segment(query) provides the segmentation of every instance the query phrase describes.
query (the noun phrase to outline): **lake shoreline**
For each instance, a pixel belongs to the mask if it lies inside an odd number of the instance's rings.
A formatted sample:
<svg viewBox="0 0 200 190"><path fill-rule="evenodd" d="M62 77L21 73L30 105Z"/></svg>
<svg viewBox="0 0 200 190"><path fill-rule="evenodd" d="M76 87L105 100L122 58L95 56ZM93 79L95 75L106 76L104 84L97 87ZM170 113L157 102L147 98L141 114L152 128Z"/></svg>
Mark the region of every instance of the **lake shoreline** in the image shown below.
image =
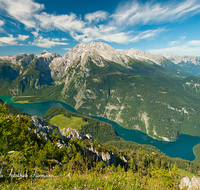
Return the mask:
<svg viewBox="0 0 200 190"><path fill-rule="evenodd" d="M112 125L121 138L125 140L126 141L132 141L141 144L151 145L155 147L161 151L165 154L170 157L179 157L183 159L192 161L195 160L195 156L193 151L193 147L200 143L200 137L192 136L184 134L180 134L178 139L175 141L169 142L165 141L161 141L154 139L141 131L135 130L126 129L122 127L117 123L108 119L96 116L86 115L87 116L97 119L101 121L104 121ZM63 107L64 109L84 115L84 114L78 112L72 107L62 102L56 101L35 102L35 103L29 102L31 103L16 103L11 100L12 96L0 96L0 99L5 100L7 100L7 103L12 105L13 106L18 108L22 111L27 113L31 115L37 115L41 117L52 107Z"/></svg>

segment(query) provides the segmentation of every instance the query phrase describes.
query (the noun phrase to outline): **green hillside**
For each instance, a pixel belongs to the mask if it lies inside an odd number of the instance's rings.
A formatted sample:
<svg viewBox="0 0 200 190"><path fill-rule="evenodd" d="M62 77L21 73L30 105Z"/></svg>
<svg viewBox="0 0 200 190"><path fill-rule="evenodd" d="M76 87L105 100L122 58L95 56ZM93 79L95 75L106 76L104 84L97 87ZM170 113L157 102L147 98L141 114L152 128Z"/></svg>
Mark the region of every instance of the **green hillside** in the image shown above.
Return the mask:
<svg viewBox="0 0 200 190"><path fill-rule="evenodd" d="M55 116L58 116L62 114L67 118L82 118L82 122L86 122L87 120L87 125L83 124L79 130L85 134L89 133L99 142L105 144L105 143L109 145L114 146L121 150L127 150L127 152L132 151L143 151L154 152L158 154L166 157L169 162L173 164L177 163L178 167L183 169L184 170L189 171L193 173L196 173L200 167L200 163L198 159L199 158L199 154L195 152L195 147L197 146L194 147L194 151L196 158L194 162L192 160L192 162L178 158L172 158L168 157L159 150L154 147L155 146L147 145L143 145L130 141L126 141L119 137L112 126L111 125L86 116L71 112L59 107L55 107L48 110L44 117L46 119L51 122L51 118L55 118ZM73 128L77 128L76 124ZM71 125L70 121L68 124Z"/></svg>
<svg viewBox="0 0 200 190"><path fill-rule="evenodd" d="M62 91L61 100L66 103L75 108L80 112L89 115L95 115L104 117L109 119L115 121L125 128L132 129L138 129L155 138L162 140L162 137L166 137L170 140L176 140L179 134L200 135L199 114L199 103L200 99L189 89L183 89L183 79L173 79L155 76L153 77L129 75L127 74L109 74L103 75L92 75L83 80L83 77L78 77L72 80L66 89Z"/></svg>
<svg viewBox="0 0 200 190"><path fill-rule="evenodd" d="M4 105L6 106L7 110L11 113L15 115L19 114L24 115L28 115L28 114L23 112L19 109L12 106L8 104ZM4 101L0 99L0 104L2 105L6 102L2 102Z"/></svg>
<svg viewBox="0 0 200 190"><path fill-rule="evenodd" d="M4 166L1 172L0 185L1 189L23 189L28 186L30 188L61 189L86 188L91 189L97 188L110 189L108 188L121 189L176 189L180 183L182 175L187 173L183 169L193 173L197 173L200 166L200 164L179 159L170 159L153 147L119 140L117 134L113 135L111 130L107 130L107 135L114 136L110 143L104 139L104 143L102 144L95 140L94 142L87 139L83 140L77 139L69 139L61 140L61 137L56 129L53 133L48 135L49 140L47 141L44 139L42 134L34 133L35 125L32 121L30 116L14 116L8 113L5 107L0 104L0 150L1 152L0 161ZM52 108L46 113L46 118L50 119L61 114L67 118L81 118L86 125L82 125L81 130L89 131L92 124L102 138L106 128L111 126L105 123L99 123L94 119L70 112L60 108ZM94 149L99 154L114 155L115 164L109 165L107 161L99 161L94 155L89 152ZM14 169L15 173L12 177L8 177L8 169ZM59 148L57 144L63 141L68 145ZM37 171L38 177L34 177L33 171ZM39 118L41 125L46 122ZM26 172L27 177L21 176ZM177 167L182 168L181 172ZM20 177L13 177L19 175Z"/></svg>
<svg viewBox="0 0 200 190"><path fill-rule="evenodd" d="M65 124L65 127L63 126L60 128L66 128L70 127L74 129L78 129L84 134L89 134L93 136L98 142L103 143L110 141L117 141L121 139L114 129L113 126L107 123L82 115L68 111L63 108L58 107L54 107L54 108L49 109L45 115L42 117L50 122L50 123L59 125L60 121L57 122L54 119L59 116L62 115L62 117L64 120L62 119L61 122L64 123L64 121L67 121ZM50 121L54 120L53 121L53 122ZM81 123L81 127L80 125Z"/></svg>

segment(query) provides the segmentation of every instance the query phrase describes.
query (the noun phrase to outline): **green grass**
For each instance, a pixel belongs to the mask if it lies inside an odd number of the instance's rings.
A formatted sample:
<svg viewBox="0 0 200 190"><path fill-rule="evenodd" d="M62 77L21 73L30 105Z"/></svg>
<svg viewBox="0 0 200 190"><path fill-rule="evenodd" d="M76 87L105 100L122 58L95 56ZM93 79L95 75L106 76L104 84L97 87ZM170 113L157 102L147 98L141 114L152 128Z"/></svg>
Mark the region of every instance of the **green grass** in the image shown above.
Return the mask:
<svg viewBox="0 0 200 190"><path fill-rule="evenodd" d="M197 145L193 147L193 151L195 156L195 161L200 163L200 144L197 144Z"/></svg>
<svg viewBox="0 0 200 190"><path fill-rule="evenodd" d="M124 172L123 170L115 172L107 170L107 168L105 168L107 171L98 172L94 171L89 171L85 173L81 174L80 172L76 172L72 174L70 171L66 171L64 175L57 176L50 178L44 178L24 180L10 183L4 183L0 184L0 189L18 189L22 190L22 189L26 190L33 189L37 190L50 189L58 189L62 190L67 189L82 189L89 190L93 189L110 190L114 189L117 190L134 190L145 189L149 190L172 189L178 189L178 184L179 186L180 181L179 179L175 181L168 174L168 172L154 171L157 172L161 172L162 175L158 175L150 177L148 176L141 176L137 173L134 173L130 171Z"/></svg>
<svg viewBox="0 0 200 190"><path fill-rule="evenodd" d="M88 122L84 122L82 118L76 117L71 117L69 118L63 115L64 114L61 114L57 115L50 119L50 123L58 125L60 128L60 129L68 127L67 128L79 129L80 131L81 127L82 126L83 126L87 124L88 124Z"/></svg>
<svg viewBox="0 0 200 190"><path fill-rule="evenodd" d="M184 177L187 176L191 179L194 175L194 174L189 172L182 169L179 169L180 173L180 175Z"/></svg>
<svg viewBox="0 0 200 190"><path fill-rule="evenodd" d="M28 103L30 101L28 100L25 100L21 101L17 101L14 103Z"/></svg>

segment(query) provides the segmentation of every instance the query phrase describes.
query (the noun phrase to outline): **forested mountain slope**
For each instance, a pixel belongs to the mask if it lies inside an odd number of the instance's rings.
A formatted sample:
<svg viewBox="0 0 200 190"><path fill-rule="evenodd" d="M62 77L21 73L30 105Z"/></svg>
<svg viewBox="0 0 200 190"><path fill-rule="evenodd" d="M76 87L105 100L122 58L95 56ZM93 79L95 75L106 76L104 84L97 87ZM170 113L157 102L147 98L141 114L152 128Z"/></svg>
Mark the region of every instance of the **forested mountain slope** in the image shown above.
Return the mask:
<svg viewBox="0 0 200 190"><path fill-rule="evenodd" d="M162 55L156 56L146 52L136 51L132 49L128 51L119 51L103 43L91 43L89 44L79 44L73 48L63 56L43 51L38 55L28 54L22 54L15 56L0 57L0 87L1 95L15 95L14 100L16 101L33 102L51 100L57 100L68 104L81 113L90 115L101 116L115 121L125 128L132 129L136 129L145 132L150 136L159 140L172 141L176 140L179 134L187 134L200 136L199 108L200 94L200 81L198 77L186 77L189 75L183 69Z"/></svg>

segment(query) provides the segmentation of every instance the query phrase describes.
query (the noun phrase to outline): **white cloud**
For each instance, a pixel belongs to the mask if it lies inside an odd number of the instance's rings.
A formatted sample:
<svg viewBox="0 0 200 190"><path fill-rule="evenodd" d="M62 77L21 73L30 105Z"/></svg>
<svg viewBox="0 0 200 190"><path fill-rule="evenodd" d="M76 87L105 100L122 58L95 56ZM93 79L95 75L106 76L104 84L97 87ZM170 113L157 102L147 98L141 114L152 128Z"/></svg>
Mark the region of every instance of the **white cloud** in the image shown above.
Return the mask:
<svg viewBox="0 0 200 190"><path fill-rule="evenodd" d="M81 42L86 43L97 40L103 40L108 42L125 43L130 42L131 38L126 32L119 32L116 27L109 27L101 25L102 26L97 27L93 27L93 28L88 27L83 29L81 34L75 33L77 32L72 32L71 35L76 41L80 41Z"/></svg>
<svg viewBox="0 0 200 190"><path fill-rule="evenodd" d="M165 55L167 54L182 55L193 55L200 56L200 47L192 47L185 45L181 45L179 46L170 47L166 48L158 49L153 49L147 50L151 53L156 54L161 54Z"/></svg>
<svg viewBox="0 0 200 190"><path fill-rule="evenodd" d="M36 39L39 35L39 32L37 31L33 31L35 32L31 32L34 36Z"/></svg>
<svg viewBox="0 0 200 190"><path fill-rule="evenodd" d="M0 27L4 25L4 21L0 20Z"/></svg>
<svg viewBox="0 0 200 190"><path fill-rule="evenodd" d="M185 36L181 36L180 39L183 40L187 37Z"/></svg>
<svg viewBox="0 0 200 190"><path fill-rule="evenodd" d="M27 35L18 35L18 38L17 39L21 41L24 41L30 37Z"/></svg>
<svg viewBox="0 0 200 190"><path fill-rule="evenodd" d="M90 13L86 14L84 18L85 18L85 21L86 19L89 23L94 22L98 22L106 19L108 15L108 13L104 11L96 11L98 12Z"/></svg>
<svg viewBox="0 0 200 190"><path fill-rule="evenodd" d="M52 41L60 41L60 39L58 38L52 38Z"/></svg>
<svg viewBox="0 0 200 190"><path fill-rule="evenodd" d="M65 38L61 38L61 41L67 41L69 39Z"/></svg>
<svg viewBox="0 0 200 190"><path fill-rule="evenodd" d="M44 9L44 5L42 4L37 3L31 0L0 0L0 9L6 10L9 15L25 25L26 26L30 28L30 27L35 28L37 24L35 20L33 18L33 14L34 14Z"/></svg>
<svg viewBox="0 0 200 190"><path fill-rule="evenodd" d="M170 46L172 46L177 45L181 42L177 41L172 41L167 44Z"/></svg>
<svg viewBox="0 0 200 190"><path fill-rule="evenodd" d="M85 24L84 22L77 18L75 14L65 15L57 15L49 14L42 12L44 13L34 15L35 17L39 22L41 27L47 30L58 29L62 31L70 31L74 30L77 31L81 31L83 28Z"/></svg>
<svg viewBox="0 0 200 190"><path fill-rule="evenodd" d="M0 37L0 46L11 45L13 45L17 44L17 39L12 36L14 35L9 35L9 37Z"/></svg>
<svg viewBox="0 0 200 190"><path fill-rule="evenodd" d="M60 44L59 39L55 40L51 39L51 43L47 42L44 43L45 39L41 39L39 36L39 32L47 32L51 30L60 30L70 34L77 41L86 43L97 40L102 40L110 42L123 43L127 43L131 41L137 41L141 39L145 39L149 38L153 36L149 31L145 32L140 32L138 36L134 37L131 33L124 30L119 29L118 24L112 17L108 17L108 13L104 11L97 11L93 13L89 13L84 16L85 20L82 20L72 13L70 15L64 14L66 15L59 15L49 14L45 12L40 12L44 7L44 5L36 3L31 0L23 1L25 0L10 0L6 1L6 3L2 0L0 0L0 5L2 5L2 9L4 9L12 16L20 22L22 22L26 27L30 28L34 28L36 31L31 32L38 41L35 40L34 43L43 46L53 46L49 44L57 44L54 42L58 41ZM106 20L107 18L107 24L98 24L98 22ZM50 38L46 38L46 42Z"/></svg>
<svg viewBox="0 0 200 190"><path fill-rule="evenodd" d="M18 37L16 38L12 36L14 35L9 34L9 36L7 37L0 37L0 46L13 45L17 45L18 43L18 41L24 41L28 38L30 37L26 35L18 35Z"/></svg>
<svg viewBox="0 0 200 190"><path fill-rule="evenodd" d="M196 14L200 11L200 2L196 0L188 0L181 2L177 3L173 3L173 1L164 4L156 3L155 4L147 2L146 4L139 4L137 1L129 2L125 5L124 6L120 6L112 16L115 20L115 22L118 22L119 24L126 25L131 25L142 24L140 25L148 24L165 22L169 22L178 20L178 19Z"/></svg>
<svg viewBox="0 0 200 190"><path fill-rule="evenodd" d="M200 46L200 40L191 40L193 41L189 41L187 44L187 45L194 46Z"/></svg>
<svg viewBox="0 0 200 190"><path fill-rule="evenodd" d="M4 21L0 20L0 32L4 32L4 29L1 27L5 24Z"/></svg>
<svg viewBox="0 0 200 190"><path fill-rule="evenodd" d="M143 25L147 24L149 25L164 22L166 23L197 14L200 10L200 2L197 0L186 0L175 4L173 1L166 3L148 3L143 4L136 1L130 2L130 1L125 5L121 6L111 15L105 11L98 11L86 14L83 19L73 13L60 15L52 14L42 11L44 8L44 4L37 3L32 0L0 0L0 10L6 11L6 12L10 17L14 18L25 25L27 29L35 29L31 33L34 35L35 39L32 44L42 47L51 47L57 45L65 45L64 41L68 39L53 39L41 37L42 33L54 30L59 30L67 33L78 42L84 42L86 43L97 40L103 40L109 42L123 43L136 42L142 39L151 39L165 30L160 28L152 30L139 31L134 28L137 25ZM176 44L178 45L177 40L170 43L172 46ZM3 21L0 21L0 26L4 25Z"/></svg>
<svg viewBox="0 0 200 190"><path fill-rule="evenodd" d="M68 45L68 43L60 42L59 39L55 39L51 38L53 39L48 38L44 38L41 36L39 36L39 37L35 39L33 43L30 44L36 46L40 47L49 48L50 48L57 45Z"/></svg>
<svg viewBox="0 0 200 190"><path fill-rule="evenodd" d="M154 30L147 30L143 32L141 32L130 40L133 42L136 42L143 39L147 39L155 37L157 35L163 31L165 30L161 28Z"/></svg>
<svg viewBox="0 0 200 190"><path fill-rule="evenodd" d="M175 41L172 41L167 44L170 46L172 46L180 44L186 37L187 36L181 36L179 40Z"/></svg>
<svg viewBox="0 0 200 190"><path fill-rule="evenodd" d="M191 40L193 41L189 41L180 45L177 45L170 47L158 49L153 49L147 50L151 53L156 54L162 54L166 55L167 54L184 55L196 55L200 56L200 40Z"/></svg>
<svg viewBox="0 0 200 190"><path fill-rule="evenodd" d="M126 34L122 32L123 33L109 34L104 36L103 34L102 39L105 41L112 42L121 43L125 43L130 42L130 37L126 35Z"/></svg>
<svg viewBox="0 0 200 190"><path fill-rule="evenodd" d="M67 50L68 51L72 49L70 48L63 48L63 50Z"/></svg>

